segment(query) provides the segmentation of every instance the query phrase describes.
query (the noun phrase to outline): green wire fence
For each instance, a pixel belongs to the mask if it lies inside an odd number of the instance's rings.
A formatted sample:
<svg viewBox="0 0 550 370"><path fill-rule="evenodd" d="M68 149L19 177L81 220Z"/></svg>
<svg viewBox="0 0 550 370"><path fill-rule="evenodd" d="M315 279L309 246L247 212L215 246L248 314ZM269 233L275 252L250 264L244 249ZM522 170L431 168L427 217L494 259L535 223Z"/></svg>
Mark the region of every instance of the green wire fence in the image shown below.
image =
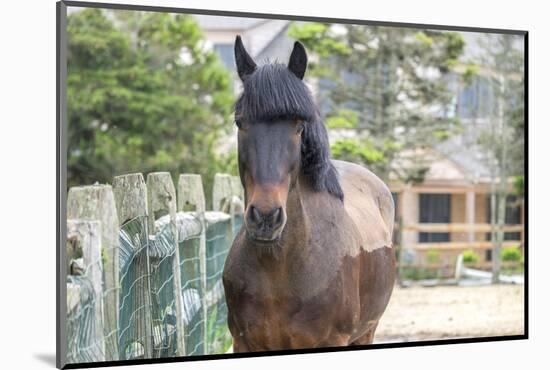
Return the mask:
<svg viewBox="0 0 550 370"><path fill-rule="evenodd" d="M115 177L112 185L94 185L69 189L68 198L67 275L67 320L66 357L67 363L84 363L111 360L122 360L226 353L231 347L231 337L227 325L227 310L222 281L224 263L234 237L242 225L243 195L238 179L228 175L216 175L213 192L214 211L205 211L202 181L199 175L180 175L177 192L168 173L151 173L145 182L141 173Z"/></svg>

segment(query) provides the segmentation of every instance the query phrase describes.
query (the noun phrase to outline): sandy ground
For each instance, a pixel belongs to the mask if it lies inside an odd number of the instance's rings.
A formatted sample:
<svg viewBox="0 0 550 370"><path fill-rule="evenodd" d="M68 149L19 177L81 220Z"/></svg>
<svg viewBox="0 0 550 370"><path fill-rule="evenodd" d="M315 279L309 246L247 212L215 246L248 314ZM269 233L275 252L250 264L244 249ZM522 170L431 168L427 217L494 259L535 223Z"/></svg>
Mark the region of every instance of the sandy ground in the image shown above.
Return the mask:
<svg viewBox="0 0 550 370"><path fill-rule="evenodd" d="M422 340L523 334L524 320L524 285L493 285L487 286L462 287L454 286L394 288L393 294L387 309L380 321L374 343L397 342Z"/></svg>

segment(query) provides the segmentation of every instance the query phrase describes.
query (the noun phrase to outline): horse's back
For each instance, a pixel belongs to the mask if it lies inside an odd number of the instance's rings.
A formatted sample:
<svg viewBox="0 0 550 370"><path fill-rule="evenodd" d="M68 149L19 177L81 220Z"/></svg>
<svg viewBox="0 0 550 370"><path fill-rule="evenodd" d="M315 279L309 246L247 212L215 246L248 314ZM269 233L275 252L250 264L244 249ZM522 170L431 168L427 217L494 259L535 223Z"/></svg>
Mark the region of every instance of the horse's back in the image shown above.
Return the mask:
<svg viewBox="0 0 550 370"><path fill-rule="evenodd" d="M390 191L383 181L370 171L359 165L343 161L334 160L333 162L340 176L340 182L344 192L344 206L346 211L355 224L359 235L361 248L369 252L384 247L391 248L394 219L394 202Z"/></svg>

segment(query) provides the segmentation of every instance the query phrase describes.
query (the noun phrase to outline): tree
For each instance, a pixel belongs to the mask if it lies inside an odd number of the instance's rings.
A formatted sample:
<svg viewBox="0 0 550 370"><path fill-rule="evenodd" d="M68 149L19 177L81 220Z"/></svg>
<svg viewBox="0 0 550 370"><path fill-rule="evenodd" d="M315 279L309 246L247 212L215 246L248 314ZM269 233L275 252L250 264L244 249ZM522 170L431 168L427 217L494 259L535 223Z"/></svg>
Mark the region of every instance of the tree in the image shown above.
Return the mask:
<svg viewBox="0 0 550 370"><path fill-rule="evenodd" d="M303 42L314 55L310 73L319 78L320 98L328 127L332 129L354 130L354 138L337 141L333 147L335 157L361 162L372 168L382 178L388 179L392 170L404 182L422 181L428 165L418 156L421 150L432 147L436 143L447 138L458 126L458 121L453 116L453 92L448 88L452 69L463 52L464 40L458 33L406 28L353 25L332 25L317 23L293 24L288 33Z"/></svg>
<svg viewBox="0 0 550 370"><path fill-rule="evenodd" d="M523 192L524 151L524 54L522 49L518 46L522 40L517 36L510 35L486 34L479 40L479 45L484 52L476 60L487 84L489 97L479 109L484 111L486 118L485 127L481 130L478 142L486 155L485 160L489 168L491 176L491 215L493 250L492 256L493 264L493 282L498 284L501 267L501 252L504 239L504 231L507 197L512 191L521 196Z"/></svg>
<svg viewBox="0 0 550 370"><path fill-rule="evenodd" d="M210 188L214 172L229 169L223 167L228 161L216 155L214 149L216 141L224 131L230 129L230 115L234 98L231 77L214 52L206 49L199 27L191 16L179 14L115 11L88 9L69 15L68 22L68 186L111 181L113 176L131 172L169 171L174 175L184 172L203 174L206 188Z"/></svg>

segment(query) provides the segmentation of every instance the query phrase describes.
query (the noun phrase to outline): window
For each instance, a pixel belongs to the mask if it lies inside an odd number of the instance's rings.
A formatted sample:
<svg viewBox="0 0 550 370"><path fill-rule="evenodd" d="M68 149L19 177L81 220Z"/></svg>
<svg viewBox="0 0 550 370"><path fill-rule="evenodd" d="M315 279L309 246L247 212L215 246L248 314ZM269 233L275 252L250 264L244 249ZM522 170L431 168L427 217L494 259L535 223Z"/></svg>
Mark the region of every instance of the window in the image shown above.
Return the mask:
<svg viewBox="0 0 550 370"><path fill-rule="evenodd" d="M214 50L216 51L224 65L228 68L232 70L235 70L234 53L233 45L231 44L225 44L217 43L219 44L214 44Z"/></svg>
<svg viewBox="0 0 550 370"><path fill-rule="evenodd" d="M490 105L490 91L489 80L486 78L477 76L472 82L460 90L458 97L458 114L460 118L486 118L490 113L489 109Z"/></svg>
<svg viewBox="0 0 550 370"><path fill-rule="evenodd" d="M450 194L419 194L419 223L450 223L451 215L451 199ZM450 242L450 236L449 232L437 233L419 232L419 242L423 243L436 242Z"/></svg>
<svg viewBox="0 0 550 370"><path fill-rule="evenodd" d="M505 219L505 225L517 225L521 224L521 209L519 205L517 197L514 195L508 195L506 200ZM521 240L521 232L504 232L504 240ZM490 195L487 195L486 200L486 207L487 223L491 224L491 199ZM491 233L486 233L486 240L489 241L491 240ZM498 196L496 200L497 201L496 218L494 219L498 219Z"/></svg>

